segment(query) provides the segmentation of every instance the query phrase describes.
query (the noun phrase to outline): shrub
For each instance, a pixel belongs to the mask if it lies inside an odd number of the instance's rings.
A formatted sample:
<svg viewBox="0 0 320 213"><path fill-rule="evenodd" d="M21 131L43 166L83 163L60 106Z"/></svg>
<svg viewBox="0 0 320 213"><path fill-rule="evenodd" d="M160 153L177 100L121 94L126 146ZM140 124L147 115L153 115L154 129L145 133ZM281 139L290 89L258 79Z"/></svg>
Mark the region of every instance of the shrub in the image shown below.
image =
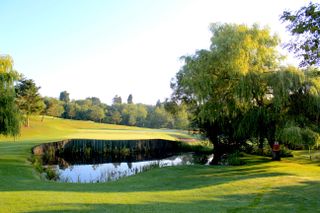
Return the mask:
<svg viewBox="0 0 320 213"><path fill-rule="evenodd" d="M258 141L256 139L252 139L252 140L246 142L244 146L242 147L242 151L243 151L249 154L259 155L266 156L272 156L272 151L270 145L269 145L267 140L265 140L263 145L263 149L261 150L258 145ZM287 147L283 145L282 144L280 151L280 156L283 157L292 157L293 155L291 150Z"/></svg>
<svg viewBox="0 0 320 213"><path fill-rule="evenodd" d="M234 165L232 166L243 165L244 163L244 161L239 157L243 156L243 154L237 151L236 152L229 154L223 156L221 162L224 165Z"/></svg>
<svg viewBox="0 0 320 213"><path fill-rule="evenodd" d="M58 174L55 170L49 167L47 167L46 169L45 167L46 178L49 180L57 180L59 179L59 175Z"/></svg>

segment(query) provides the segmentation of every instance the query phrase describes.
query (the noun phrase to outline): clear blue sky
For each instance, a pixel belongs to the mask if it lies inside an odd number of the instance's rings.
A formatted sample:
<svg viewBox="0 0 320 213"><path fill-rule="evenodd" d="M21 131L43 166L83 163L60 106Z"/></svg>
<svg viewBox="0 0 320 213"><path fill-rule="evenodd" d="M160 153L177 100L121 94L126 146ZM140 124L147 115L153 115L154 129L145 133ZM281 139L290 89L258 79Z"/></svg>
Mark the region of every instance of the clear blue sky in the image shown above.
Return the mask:
<svg viewBox="0 0 320 213"><path fill-rule="evenodd" d="M279 20L280 14L286 9L295 10L308 3L304 0L226 0L222 1L206 0L22 0L0 0L0 54L8 54L12 56L17 70L28 78L34 79L37 85L42 86L40 91L43 96L58 97L61 91L68 90L72 99L82 99L93 96L98 97L104 102L110 104L116 93L126 100L129 94L133 94L134 102L140 102L148 104L155 104L158 99L163 100L171 95L170 81L181 66L180 56L194 53L197 49L208 48L210 43L209 24L215 22L244 23L249 24L258 23L263 26L267 25L284 40L288 38L284 26ZM289 63L296 63L289 57Z"/></svg>

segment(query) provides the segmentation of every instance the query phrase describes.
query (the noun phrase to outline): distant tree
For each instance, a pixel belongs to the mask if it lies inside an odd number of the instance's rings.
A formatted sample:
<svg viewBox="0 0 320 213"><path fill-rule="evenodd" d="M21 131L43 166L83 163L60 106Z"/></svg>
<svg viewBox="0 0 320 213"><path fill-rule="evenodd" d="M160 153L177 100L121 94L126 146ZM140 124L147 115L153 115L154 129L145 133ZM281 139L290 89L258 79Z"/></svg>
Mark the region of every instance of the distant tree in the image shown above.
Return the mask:
<svg viewBox="0 0 320 213"><path fill-rule="evenodd" d="M287 45L291 51L298 55L297 56L302 58L300 65L304 67L310 65L320 65L320 4L310 2L308 6L301 7L299 10L294 12L290 11L284 11L281 17L281 20L288 23L287 28L295 38L289 43Z"/></svg>
<svg viewBox="0 0 320 213"><path fill-rule="evenodd" d="M78 105L82 108L86 110L89 109L92 105L92 103L91 99L87 98L86 99L82 99L78 100L75 101L77 105Z"/></svg>
<svg viewBox="0 0 320 213"><path fill-rule="evenodd" d="M115 124L120 124L121 120L122 122L121 113L117 111L116 111L112 113L111 118L111 122Z"/></svg>
<svg viewBox="0 0 320 213"><path fill-rule="evenodd" d="M94 121L101 122L101 121L105 116L105 111L102 107L95 105L91 107L88 111L88 119Z"/></svg>
<svg viewBox="0 0 320 213"><path fill-rule="evenodd" d="M145 120L147 116L148 112L146 108L143 104L123 104L123 107L121 112L122 120L122 124L127 125L134 126L132 125L141 126L145 126Z"/></svg>
<svg viewBox="0 0 320 213"><path fill-rule="evenodd" d="M155 107L153 111L151 112L150 113L149 120L150 118L150 127L155 128L169 128L173 126L173 119L171 115L165 110L164 106L159 106L161 107Z"/></svg>
<svg viewBox="0 0 320 213"><path fill-rule="evenodd" d="M179 110L173 115L174 121L174 128L179 129L188 129L189 125L189 119L187 109L187 108L184 104L180 106L179 105Z"/></svg>
<svg viewBox="0 0 320 213"><path fill-rule="evenodd" d="M88 120L97 121L101 122L105 117L106 111L106 105L102 103L101 102L99 98L95 97L89 97L84 100L77 100L75 101L76 105L76 114L75 118L81 120Z"/></svg>
<svg viewBox="0 0 320 213"><path fill-rule="evenodd" d="M70 102L70 100L69 93L67 91L63 91L61 92L60 93L59 100L65 102L66 103Z"/></svg>
<svg viewBox="0 0 320 213"><path fill-rule="evenodd" d="M136 105L132 104L125 104L123 105L122 114L122 124L126 125L130 125L131 126L136 125L137 119L137 109Z"/></svg>
<svg viewBox="0 0 320 213"><path fill-rule="evenodd" d="M179 105L174 101L172 101L167 98L164 103L165 110L170 113L172 114L176 114L179 109Z"/></svg>
<svg viewBox="0 0 320 213"><path fill-rule="evenodd" d="M86 98L86 100L90 100L93 106L94 105L101 105L102 103L99 98L95 97L88 97L90 98Z"/></svg>
<svg viewBox="0 0 320 213"><path fill-rule="evenodd" d="M75 101L76 105L76 114L75 119L82 120L90 120L88 113L91 107L92 107L92 103L91 99L86 99L84 100L77 100Z"/></svg>
<svg viewBox="0 0 320 213"><path fill-rule="evenodd" d="M130 94L127 99L127 104L133 104L133 98L132 94Z"/></svg>
<svg viewBox="0 0 320 213"><path fill-rule="evenodd" d="M20 115L19 110L15 102L15 94L14 83L19 77L18 73L13 69L13 61L11 57L2 55L0 57L0 134L7 136L7 135L12 136L17 136L20 132Z"/></svg>
<svg viewBox="0 0 320 213"><path fill-rule="evenodd" d="M117 104L122 104L122 100L121 96L116 95L113 99L113 103L114 105Z"/></svg>
<svg viewBox="0 0 320 213"><path fill-rule="evenodd" d="M157 100L156 105L156 107L160 107L162 104L160 100Z"/></svg>
<svg viewBox="0 0 320 213"><path fill-rule="evenodd" d="M44 99L45 107L44 114L55 117L60 117L64 111L63 102L56 99L57 98L45 97Z"/></svg>
<svg viewBox="0 0 320 213"><path fill-rule="evenodd" d="M146 120L148 113L146 106L142 104L137 104L136 111L136 116L137 114L136 121L136 125L139 126L145 126L146 124Z"/></svg>
<svg viewBox="0 0 320 213"><path fill-rule="evenodd" d="M40 88L39 86L38 88L32 79L23 79L19 81L19 82L15 87L17 98L16 100L20 110L25 117L25 126L28 127L30 126L29 119L30 115L37 114L39 114L45 107L43 100L38 91Z"/></svg>
<svg viewBox="0 0 320 213"><path fill-rule="evenodd" d="M64 118L68 118L72 119L76 117L77 110L77 106L76 102L72 101L73 102L70 102L64 105L64 111L63 116Z"/></svg>
<svg viewBox="0 0 320 213"><path fill-rule="evenodd" d="M177 129L186 129L188 128L190 124L189 119L189 113L188 113L186 104L180 104L180 105L173 101L169 101L168 98L164 103L165 110L173 116L174 121L174 125L173 127Z"/></svg>

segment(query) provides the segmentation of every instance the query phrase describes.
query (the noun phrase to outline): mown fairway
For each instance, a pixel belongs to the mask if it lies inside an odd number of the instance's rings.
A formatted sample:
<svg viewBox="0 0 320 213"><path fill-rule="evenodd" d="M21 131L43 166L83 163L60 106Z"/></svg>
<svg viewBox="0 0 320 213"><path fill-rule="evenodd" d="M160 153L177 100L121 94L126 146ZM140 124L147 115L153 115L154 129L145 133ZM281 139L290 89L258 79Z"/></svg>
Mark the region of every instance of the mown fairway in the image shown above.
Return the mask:
<svg viewBox="0 0 320 213"><path fill-rule="evenodd" d="M173 139L177 137L187 137L178 132L161 130L154 130L131 127L100 124L89 122L75 121L47 118L42 123L38 117L32 120L30 129L23 129L22 136L15 142L11 139L1 138L0 147L0 212L315 212L320 211L320 172L319 161L309 162L302 152L297 152L297 157L285 159L280 162L271 162L268 158L249 156L245 157L247 164L243 166L232 167L220 166L185 166L156 169L114 182L94 184L81 184L63 183L41 180L39 175L34 170L28 159L31 147L39 143L67 138L135 139L144 138L156 138Z"/></svg>

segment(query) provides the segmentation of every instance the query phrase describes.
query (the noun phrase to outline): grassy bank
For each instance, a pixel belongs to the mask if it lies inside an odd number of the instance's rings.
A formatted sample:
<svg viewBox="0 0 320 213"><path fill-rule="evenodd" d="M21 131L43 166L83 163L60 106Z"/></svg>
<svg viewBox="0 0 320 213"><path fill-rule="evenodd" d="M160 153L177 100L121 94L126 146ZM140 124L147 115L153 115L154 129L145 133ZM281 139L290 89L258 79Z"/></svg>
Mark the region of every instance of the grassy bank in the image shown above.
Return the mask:
<svg viewBox="0 0 320 213"><path fill-rule="evenodd" d="M0 212L155 212L316 212L320 206L320 173L319 160L309 161L305 156L305 152L296 152L296 157L285 159L280 162L271 162L268 158L252 156L245 156L247 164L243 166L233 167L186 166L159 168L114 182L91 184L82 184L62 183L41 180L30 164L27 159L30 155L30 148L39 143L67 138L127 139L160 138L172 140L176 138L189 137L180 132L161 130L153 130L141 128L111 125L47 118L42 123L40 118L34 118L31 123L32 127L27 129L23 129L21 137L15 142L11 139L1 138L0 147Z"/></svg>

